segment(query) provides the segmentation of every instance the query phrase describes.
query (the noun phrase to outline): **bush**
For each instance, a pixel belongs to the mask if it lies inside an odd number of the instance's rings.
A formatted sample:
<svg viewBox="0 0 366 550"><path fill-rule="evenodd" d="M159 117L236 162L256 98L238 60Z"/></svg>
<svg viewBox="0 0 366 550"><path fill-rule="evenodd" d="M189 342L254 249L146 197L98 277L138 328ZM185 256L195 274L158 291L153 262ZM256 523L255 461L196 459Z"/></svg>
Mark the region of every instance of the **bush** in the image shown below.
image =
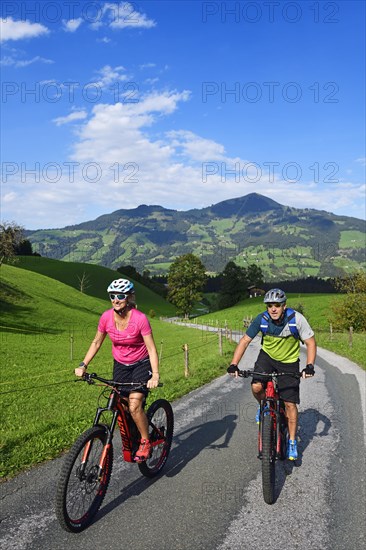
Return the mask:
<svg viewBox="0 0 366 550"><path fill-rule="evenodd" d="M329 320L332 324L334 329L339 330L347 330L352 326L354 331L359 332L366 331L366 318L364 314L366 306L366 293L349 293L342 301L335 299L330 308L333 313L331 318Z"/></svg>

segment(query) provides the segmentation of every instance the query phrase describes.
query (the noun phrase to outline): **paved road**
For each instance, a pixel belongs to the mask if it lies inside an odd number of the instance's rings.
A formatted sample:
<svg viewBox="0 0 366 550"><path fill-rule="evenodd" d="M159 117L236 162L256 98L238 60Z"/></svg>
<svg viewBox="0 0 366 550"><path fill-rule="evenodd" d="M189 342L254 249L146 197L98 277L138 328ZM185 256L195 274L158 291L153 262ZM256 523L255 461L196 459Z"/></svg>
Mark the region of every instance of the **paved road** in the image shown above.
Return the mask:
<svg viewBox="0 0 366 550"><path fill-rule="evenodd" d="M233 380L226 375L173 403L176 422L174 442L169 460L162 476L156 480L143 479L135 465L125 464L119 456L115 462L111 485L103 506L94 524L80 535L65 533L59 526L54 514L54 492L61 460L52 461L1 485L0 549L97 550L104 549L203 550L288 549L345 550L365 547L363 528L365 504L365 434L363 421L365 408L365 373L349 362L327 352L320 352L316 377L302 383L299 427L300 457L295 466L289 463L278 463L277 502L270 507L263 502L261 491L260 462L256 457L256 440L257 430L254 419L256 409L247 379ZM258 352L258 345L251 345L246 354L246 364L250 366Z"/></svg>

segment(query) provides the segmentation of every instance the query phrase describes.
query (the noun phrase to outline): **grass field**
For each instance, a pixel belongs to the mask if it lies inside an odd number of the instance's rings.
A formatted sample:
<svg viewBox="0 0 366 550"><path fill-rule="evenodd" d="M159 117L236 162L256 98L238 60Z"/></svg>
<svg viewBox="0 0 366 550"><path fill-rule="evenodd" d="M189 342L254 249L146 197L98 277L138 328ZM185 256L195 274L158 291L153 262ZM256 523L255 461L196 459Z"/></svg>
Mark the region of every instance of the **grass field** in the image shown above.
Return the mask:
<svg viewBox="0 0 366 550"><path fill-rule="evenodd" d="M1 343L0 356L2 368L0 382L0 404L2 413L0 473L2 477L10 477L40 462L55 457L71 445L75 439L93 420L100 388L81 383L75 383L73 371L83 357L95 333L100 314L111 305L108 301L83 294L74 288L48 277L16 267L3 265L0 272L1 280L1 306L2 314L0 332ZM164 386L153 392L154 397L163 396L171 400L180 396L224 373L235 346L224 339L224 356L219 354L218 335L172 325L162 321L151 319L158 352L161 357L161 376ZM112 372L111 347L108 338L89 369L109 378ZM182 345L189 343L189 359L190 377L184 378L184 356ZM138 308L146 312L143 301Z"/></svg>
<svg viewBox="0 0 366 550"><path fill-rule="evenodd" d="M110 282L117 278L123 278L122 274L116 271L97 265L73 262L65 262L37 256L20 256L16 266L25 269L50 277L68 285L76 289L80 290L80 281L84 275L85 283L85 287L84 294L106 300L108 299L106 290ZM161 297L139 283L134 282L136 290L137 302L143 304L145 311L148 312L152 309L160 316L171 316L175 315L175 308Z"/></svg>

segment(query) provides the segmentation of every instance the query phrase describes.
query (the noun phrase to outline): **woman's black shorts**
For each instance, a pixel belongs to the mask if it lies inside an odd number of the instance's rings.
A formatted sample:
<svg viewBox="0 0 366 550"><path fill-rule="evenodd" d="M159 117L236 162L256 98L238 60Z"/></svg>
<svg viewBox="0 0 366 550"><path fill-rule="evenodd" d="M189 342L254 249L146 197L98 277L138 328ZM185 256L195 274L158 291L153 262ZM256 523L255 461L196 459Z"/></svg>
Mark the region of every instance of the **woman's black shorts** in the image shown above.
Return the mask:
<svg viewBox="0 0 366 550"><path fill-rule="evenodd" d="M146 383L152 376L151 366L149 357L128 365L120 363L114 359L113 380L124 383ZM146 396L149 390L144 387L140 388L131 386L131 389L127 386L121 388L120 395L128 396L132 392L136 392L144 394Z"/></svg>
<svg viewBox="0 0 366 550"><path fill-rule="evenodd" d="M284 363L274 360L261 349L255 364L254 371L260 373L284 372L294 374L299 374L299 360L292 363ZM284 376L278 377L278 389L280 397L285 401L296 403L300 403L299 391L300 379L290 375L288 376ZM261 382L264 387L265 387L267 379L259 376L253 376L252 383Z"/></svg>

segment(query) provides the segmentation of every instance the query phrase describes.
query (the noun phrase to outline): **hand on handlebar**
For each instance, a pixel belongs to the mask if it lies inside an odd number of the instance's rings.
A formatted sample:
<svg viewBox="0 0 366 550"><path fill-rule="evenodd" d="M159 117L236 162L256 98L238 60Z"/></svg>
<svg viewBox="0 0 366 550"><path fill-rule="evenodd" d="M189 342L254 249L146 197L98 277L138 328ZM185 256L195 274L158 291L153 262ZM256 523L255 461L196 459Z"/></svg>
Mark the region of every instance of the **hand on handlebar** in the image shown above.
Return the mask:
<svg viewBox="0 0 366 550"><path fill-rule="evenodd" d="M79 367L75 368L74 372L75 376L82 377L86 371L86 368L84 367Z"/></svg>
<svg viewBox="0 0 366 550"><path fill-rule="evenodd" d="M147 388L150 389L158 387L159 383L159 373L153 373L151 378L147 381Z"/></svg>
<svg viewBox="0 0 366 550"><path fill-rule="evenodd" d="M305 368L301 371L301 374L302 378L306 378L313 377L315 374L314 365L310 364L307 364Z"/></svg>
<svg viewBox="0 0 366 550"><path fill-rule="evenodd" d="M227 373L232 376L235 376L237 378L239 374L239 370L237 365L233 364L231 364L227 369Z"/></svg>

